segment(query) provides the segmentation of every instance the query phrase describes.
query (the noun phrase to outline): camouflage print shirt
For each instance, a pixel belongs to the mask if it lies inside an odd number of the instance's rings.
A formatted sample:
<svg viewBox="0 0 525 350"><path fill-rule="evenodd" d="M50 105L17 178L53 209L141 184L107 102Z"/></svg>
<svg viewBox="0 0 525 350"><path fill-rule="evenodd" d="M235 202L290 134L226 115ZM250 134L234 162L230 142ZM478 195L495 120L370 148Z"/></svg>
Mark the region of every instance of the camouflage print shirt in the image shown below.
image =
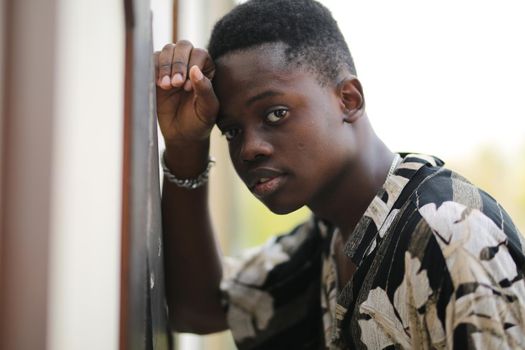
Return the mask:
<svg viewBox="0 0 525 350"><path fill-rule="evenodd" d="M345 246L345 253L358 268L346 286L338 286L331 240L338 233L331 225L315 218L299 226L290 233L274 238L264 246L251 250L237 260L226 259L225 277L221 286L229 324L239 349L508 349L525 348L525 285L523 277L525 266L524 243L520 234L502 207L491 197L457 174L443 167L443 162L434 157L408 154L388 178L367 209Z"/></svg>

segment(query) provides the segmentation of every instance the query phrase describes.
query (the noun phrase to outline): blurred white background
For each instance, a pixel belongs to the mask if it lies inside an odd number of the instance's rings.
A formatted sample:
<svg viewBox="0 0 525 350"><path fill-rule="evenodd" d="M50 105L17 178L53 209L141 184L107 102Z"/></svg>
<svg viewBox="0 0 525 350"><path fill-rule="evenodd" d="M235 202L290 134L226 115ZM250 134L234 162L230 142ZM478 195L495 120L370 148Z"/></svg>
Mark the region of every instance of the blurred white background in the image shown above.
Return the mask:
<svg viewBox="0 0 525 350"><path fill-rule="evenodd" d="M445 0L437 2L409 0L387 1L348 1L324 0L322 2L331 9L345 36L355 60L359 76L364 86L369 114L378 132L393 149L425 152L448 158L470 153L481 145L489 144L511 153L518 147L523 147L525 140L525 106L523 102L525 77L525 20L525 4L521 1L506 0L498 1Z"/></svg>

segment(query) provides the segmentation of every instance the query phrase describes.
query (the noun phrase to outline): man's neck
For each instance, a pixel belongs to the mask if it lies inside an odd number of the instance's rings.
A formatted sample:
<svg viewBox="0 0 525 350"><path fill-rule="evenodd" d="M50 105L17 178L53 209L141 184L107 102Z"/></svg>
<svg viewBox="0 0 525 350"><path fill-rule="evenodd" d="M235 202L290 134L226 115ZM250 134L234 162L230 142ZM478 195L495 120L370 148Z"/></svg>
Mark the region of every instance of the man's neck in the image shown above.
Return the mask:
<svg viewBox="0 0 525 350"><path fill-rule="evenodd" d="M375 134L370 128L370 134L364 144L368 147L362 147L363 151L358 154L352 162L351 168L345 176L338 184L327 193L326 197L321 201L322 205L310 208L315 215L330 222L339 228L342 238L346 241L370 204L374 197L383 185L386 179L395 156Z"/></svg>

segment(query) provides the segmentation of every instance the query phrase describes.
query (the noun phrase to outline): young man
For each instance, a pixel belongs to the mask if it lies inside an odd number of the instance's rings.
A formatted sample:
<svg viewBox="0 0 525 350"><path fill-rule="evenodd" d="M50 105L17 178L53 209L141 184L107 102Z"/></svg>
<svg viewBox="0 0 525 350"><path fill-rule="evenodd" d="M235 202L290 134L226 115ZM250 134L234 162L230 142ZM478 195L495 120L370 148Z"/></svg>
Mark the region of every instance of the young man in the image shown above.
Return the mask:
<svg viewBox="0 0 525 350"><path fill-rule="evenodd" d="M155 55L157 66L157 107L159 123L166 142L163 205L168 306L173 329L184 332L209 333L230 328L240 349L261 349L506 348L524 347L525 287L523 276L525 258L521 237L510 218L494 199L457 174L443 168L443 162L431 156L393 154L375 134L366 115L364 97L347 45L329 11L313 0L253 0L237 7L217 23L210 38L209 53L184 41L168 45ZM275 213L285 214L306 205L313 211L312 219L233 264L224 263L217 248L208 212L206 180L210 168L208 135L216 124L229 142L230 157L238 174L255 196Z"/></svg>

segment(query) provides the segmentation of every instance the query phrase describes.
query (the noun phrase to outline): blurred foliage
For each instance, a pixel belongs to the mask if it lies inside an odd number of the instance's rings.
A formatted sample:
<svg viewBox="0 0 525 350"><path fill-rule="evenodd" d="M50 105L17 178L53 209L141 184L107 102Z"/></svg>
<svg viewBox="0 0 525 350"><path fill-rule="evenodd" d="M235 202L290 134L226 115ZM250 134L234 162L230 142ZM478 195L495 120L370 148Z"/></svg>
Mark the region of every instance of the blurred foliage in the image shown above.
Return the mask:
<svg viewBox="0 0 525 350"><path fill-rule="evenodd" d="M506 153L497 148L490 145L484 145L468 158L464 157L449 160L446 165L449 168L456 171L465 177L474 184L487 192L499 202L509 214L522 234L525 234L525 145L511 153Z"/></svg>
<svg viewBox="0 0 525 350"><path fill-rule="evenodd" d="M277 234L287 233L297 225L306 220L311 214L308 208L304 207L292 213L284 215L278 215L273 213L251 194L248 190L240 191L239 200L244 214L238 220L240 228L238 236L238 247L249 247L262 244Z"/></svg>

